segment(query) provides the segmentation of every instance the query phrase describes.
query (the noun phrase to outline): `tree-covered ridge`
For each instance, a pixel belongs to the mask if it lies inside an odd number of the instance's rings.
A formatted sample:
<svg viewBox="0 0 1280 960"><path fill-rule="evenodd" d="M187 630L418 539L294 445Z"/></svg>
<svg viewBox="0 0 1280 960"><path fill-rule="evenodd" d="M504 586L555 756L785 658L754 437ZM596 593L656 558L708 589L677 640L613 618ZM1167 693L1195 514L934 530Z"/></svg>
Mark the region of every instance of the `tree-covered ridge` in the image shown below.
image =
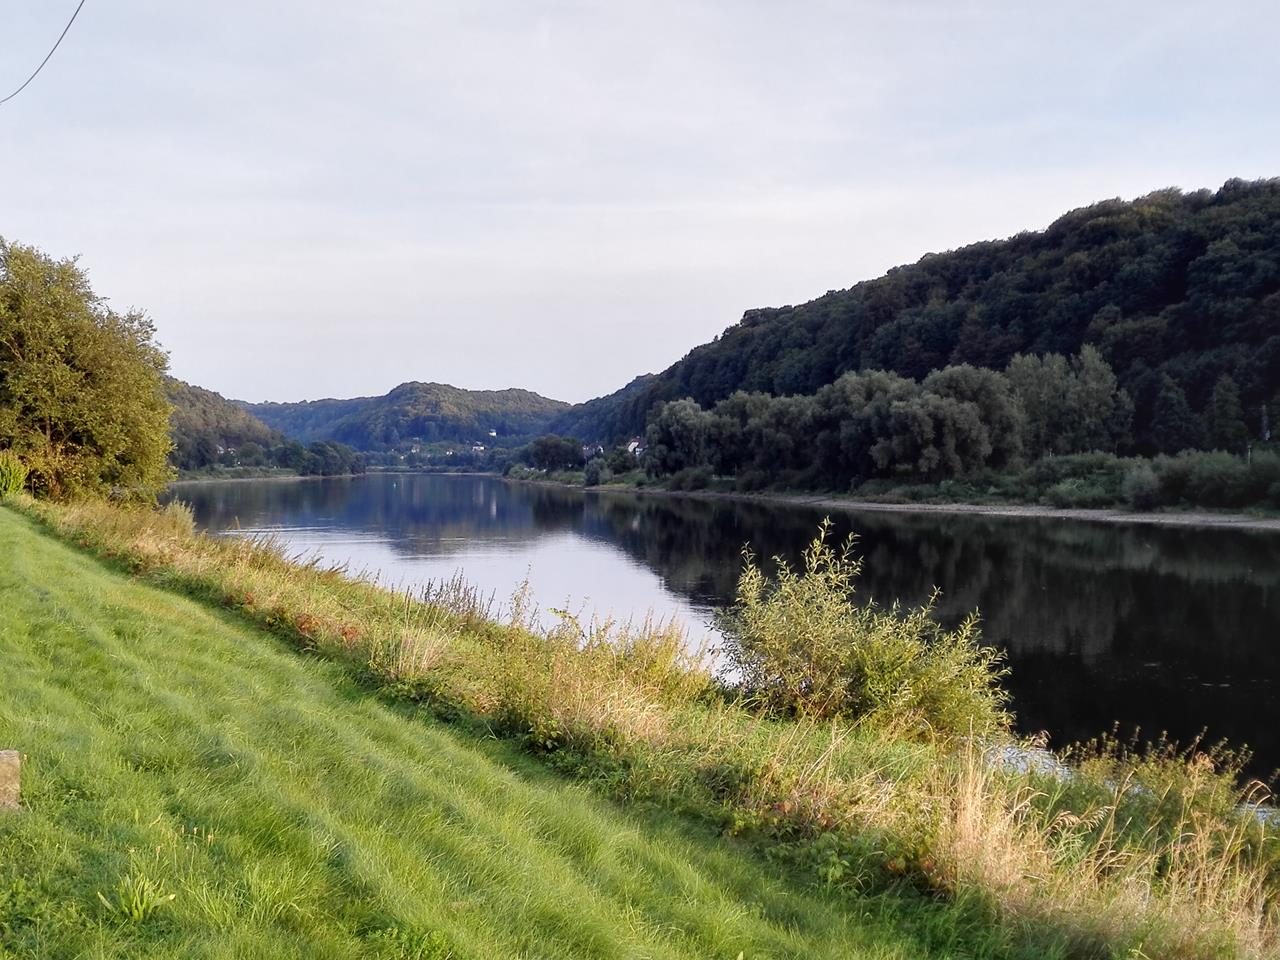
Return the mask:
<svg viewBox="0 0 1280 960"><path fill-rule="evenodd" d="M1066 214L1044 230L925 256L918 262L801 305L747 311L742 320L659 375L574 410L551 428L601 440L640 434L654 405L687 397L708 408L737 391L810 396L845 373L881 369L918 381L946 366L964 364L1004 371L1016 354L1076 356L1086 344L1098 349L1132 402L1132 450L1147 453L1178 446L1185 438L1161 435L1155 425L1160 409L1183 404L1198 414L1214 403L1214 391L1225 375L1234 383L1252 434L1260 431L1262 405L1280 403L1280 180L1229 181L1218 192L1162 190L1133 201L1108 200Z"/></svg>
<svg viewBox="0 0 1280 960"><path fill-rule="evenodd" d="M238 450L251 443L262 449L270 449L284 443L286 438L239 405L215 392L167 376L165 384L165 393L172 407L170 426L174 447L171 456L180 469L198 469L218 462L218 458L228 450Z"/></svg>
<svg viewBox="0 0 1280 960"><path fill-rule="evenodd" d="M513 438L526 438L544 432L552 418L568 409L568 404L525 390L473 391L437 383L408 382L397 387L384 396L285 403L245 404L245 408L271 427L298 441L336 440L362 450L378 451L396 448L411 442L468 441L489 437L492 430L503 443Z"/></svg>
<svg viewBox="0 0 1280 960"><path fill-rule="evenodd" d="M166 377L165 391L173 410L170 420L173 448L170 454L174 466L183 471L203 471L220 468L284 469L306 475L335 475L364 472L365 458L347 445L330 441L316 441L306 446L269 427L238 404L212 391Z"/></svg>

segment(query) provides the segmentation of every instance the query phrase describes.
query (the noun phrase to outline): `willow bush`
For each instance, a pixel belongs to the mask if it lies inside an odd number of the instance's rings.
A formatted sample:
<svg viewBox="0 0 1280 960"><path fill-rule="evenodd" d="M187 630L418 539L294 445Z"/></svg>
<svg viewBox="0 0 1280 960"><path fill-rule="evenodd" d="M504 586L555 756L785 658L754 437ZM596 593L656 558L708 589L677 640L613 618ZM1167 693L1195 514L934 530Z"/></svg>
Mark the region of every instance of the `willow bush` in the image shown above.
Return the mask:
<svg viewBox="0 0 1280 960"><path fill-rule="evenodd" d="M735 607L717 617L725 639L725 666L747 700L773 713L821 719L845 718L883 723L917 737L986 736L1008 730L1007 695L999 684L1005 672L1002 652L982 644L976 615L968 617L956 630L947 630L933 618L934 601L913 611L856 601L855 588L862 564L852 556L852 539L838 549L831 545L829 519L804 553L802 570L794 570L779 558L777 577L770 579L748 550L739 582Z"/></svg>

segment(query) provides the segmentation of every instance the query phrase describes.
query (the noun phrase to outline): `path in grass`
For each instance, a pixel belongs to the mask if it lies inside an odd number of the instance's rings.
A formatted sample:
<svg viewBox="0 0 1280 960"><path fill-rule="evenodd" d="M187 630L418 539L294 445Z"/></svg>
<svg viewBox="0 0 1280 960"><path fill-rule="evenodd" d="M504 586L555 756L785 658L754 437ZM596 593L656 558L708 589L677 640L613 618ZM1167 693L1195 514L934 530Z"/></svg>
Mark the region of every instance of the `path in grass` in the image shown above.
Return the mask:
<svg viewBox="0 0 1280 960"><path fill-rule="evenodd" d="M26 519L0 507L0 745L24 752L24 812L0 815L0 957L489 958L783 958L906 958L986 955L991 948L978 924L957 937L955 911L908 900L857 900L808 888L725 841L675 819L619 809L497 743L471 736L381 701L332 664L300 656L234 617L129 578L51 539Z"/></svg>

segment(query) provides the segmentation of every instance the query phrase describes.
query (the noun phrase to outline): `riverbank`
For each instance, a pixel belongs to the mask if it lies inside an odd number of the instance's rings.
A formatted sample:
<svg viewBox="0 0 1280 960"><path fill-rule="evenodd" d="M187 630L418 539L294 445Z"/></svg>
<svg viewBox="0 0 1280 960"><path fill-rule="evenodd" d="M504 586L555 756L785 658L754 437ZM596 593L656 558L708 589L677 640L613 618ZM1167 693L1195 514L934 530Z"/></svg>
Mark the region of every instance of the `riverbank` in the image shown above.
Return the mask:
<svg viewBox="0 0 1280 960"><path fill-rule="evenodd" d="M0 654L7 666L0 722L0 745L22 751L22 811L0 811L0 953L7 957L238 958L368 957L383 960L503 960L522 955L584 960L625 954L687 960L738 955L873 960L946 955L910 934L936 912L918 898L866 900L856 910L840 896L757 860L748 850L666 814L619 809L482 732L447 724L365 686L341 660L302 655L244 619L125 575L55 540L30 521L0 507Z"/></svg>
<svg viewBox="0 0 1280 960"><path fill-rule="evenodd" d="M123 564L148 581L229 607L244 619L349 669L395 703L414 704L463 728L496 734L615 798L656 805L733 835L849 898L850 910L868 909L868 891L923 891L921 924L964 955L1061 957L1142 949L1151 957L1265 956L1274 946L1275 838L1237 815L1235 790L1216 771L1214 758L1098 756L1069 790L1038 781L1031 772L992 772L970 745L915 739L891 728L770 720L721 697L675 635L586 630L571 621L545 632L519 621L496 623L477 596L456 585L419 599L393 594L313 565L294 565L264 544L196 535L180 507L150 513L89 504L61 507L22 501L23 508L65 538ZM907 956L927 956L928 937Z"/></svg>
<svg viewBox="0 0 1280 960"><path fill-rule="evenodd" d="M1002 518L1072 520L1096 523L1156 525L1280 532L1280 516L1262 516L1244 513L1195 510L1151 512L1096 508L1065 508L1028 504L936 503L872 500L828 494L789 492L745 492L721 490L672 490L661 486L609 483L588 487L560 481L523 478L505 478L509 482L577 489L589 493L620 493L711 501L750 502L787 505L851 513L960 514Z"/></svg>
<svg viewBox="0 0 1280 960"><path fill-rule="evenodd" d="M854 513L858 512L964 514L991 517L1056 519L1108 523L1217 528L1280 532L1280 517L1266 517L1240 513L1220 513L1201 511L1138 512L1114 509L1060 508L1039 505L887 502L817 494L785 493L746 493L727 491L676 491L653 487L638 487L630 485L602 485L585 489L589 491L633 493L643 495L658 495L694 499L773 503Z"/></svg>
<svg viewBox="0 0 1280 960"><path fill-rule="evenodd" d="M303 474L289 470L273 470L259 471L254 468L242 471L181 472L176 480L170 481L169 488L191 484L261 481L286 481L317 480L363 476L370 472L330 474Z"/></svg>

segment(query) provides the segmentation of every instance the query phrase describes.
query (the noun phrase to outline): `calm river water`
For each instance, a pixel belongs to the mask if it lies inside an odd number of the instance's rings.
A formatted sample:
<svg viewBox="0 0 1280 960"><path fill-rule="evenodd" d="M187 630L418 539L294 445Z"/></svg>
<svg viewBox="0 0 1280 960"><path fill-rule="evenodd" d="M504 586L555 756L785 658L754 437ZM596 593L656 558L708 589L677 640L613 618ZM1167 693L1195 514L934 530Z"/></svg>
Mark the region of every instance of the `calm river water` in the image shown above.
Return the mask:
<svg viewBox="0 0 1280 960"><path fill-rule="evenodd" d="M936 585L943 592L937 614L949 624L978 608L986 640L1008 650L1014 706L1021 730L1048 732L1055 745L1090 737L1113 726L1187 739L1201 731L1255 748L1257 774L1280 767L1280 534L1048 520L850 512L833 515L838 535L858 534L857 552L866 560L859 592L883 602L921 603ZM677 617L694 637L712 636L711 611L731 601L745 543L758 555L796 560L825 514L803 507L591 492L520 484L479 476L373 475L357 478L186 484L175 489L206 529L234 534L273 533L298 553L315 554L399 586L461 575L501 603L526 576L539 606L620 618Z"/></svg>

